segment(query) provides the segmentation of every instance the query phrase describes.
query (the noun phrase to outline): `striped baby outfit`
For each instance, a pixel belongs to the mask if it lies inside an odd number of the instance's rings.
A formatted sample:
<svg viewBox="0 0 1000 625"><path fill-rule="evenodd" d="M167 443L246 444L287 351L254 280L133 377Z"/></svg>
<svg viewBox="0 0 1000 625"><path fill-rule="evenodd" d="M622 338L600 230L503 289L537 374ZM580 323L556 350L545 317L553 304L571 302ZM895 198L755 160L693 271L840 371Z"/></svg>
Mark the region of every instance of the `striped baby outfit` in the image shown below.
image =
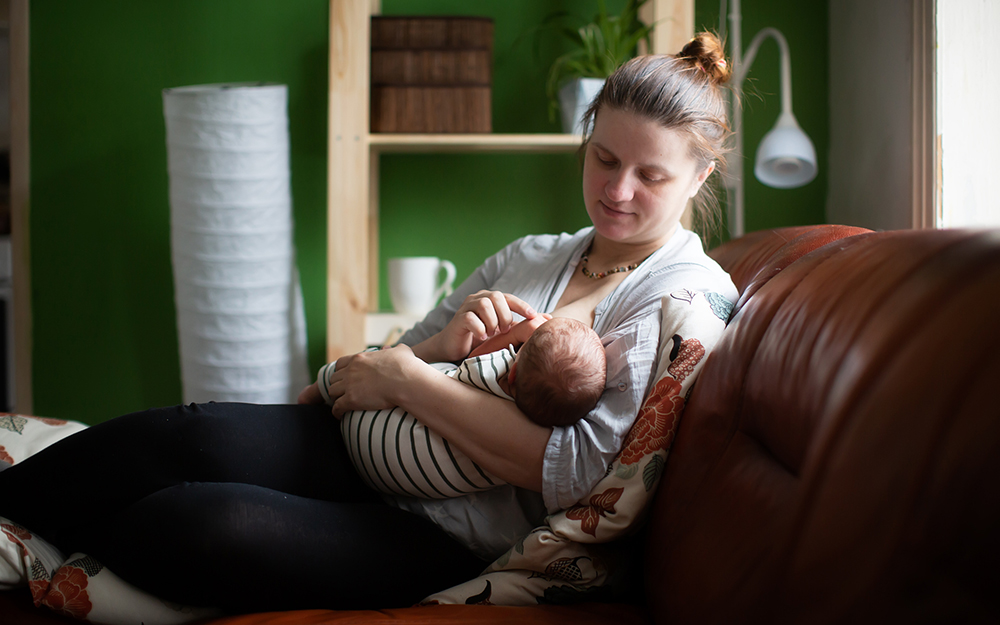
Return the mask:
<svg viewBox="0 0 1000 625"><path fill-rule="evenodd" d="M345 414L341 422L341 431L350 457L358 473L373 489L388 494L430 499L451 498L491 488L506 482L486 472L461 452L399 407L384 410L352 411ZM508 348L465 360L457 366L447 362L433 365L447 375L479 389L509 400L513 399L500 388L497 379L508 372L514 360L514 348ZM317 385L325 401L331 403L328 388L336 363L329 363L319 370Z"/></svg>

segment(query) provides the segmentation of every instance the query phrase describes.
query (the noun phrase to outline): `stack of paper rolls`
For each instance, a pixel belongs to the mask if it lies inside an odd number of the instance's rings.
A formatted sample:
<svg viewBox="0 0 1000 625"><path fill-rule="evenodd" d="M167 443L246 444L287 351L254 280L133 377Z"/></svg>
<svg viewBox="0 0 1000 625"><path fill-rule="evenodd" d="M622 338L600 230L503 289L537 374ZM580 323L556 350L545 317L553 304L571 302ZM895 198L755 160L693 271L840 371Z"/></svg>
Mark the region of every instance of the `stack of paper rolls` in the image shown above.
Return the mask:
<svg viewBox="0 0 1000 625"><path fill-rule="evenodd" d="M184 402L235 401L258 403L292 403L308 379L305 351L305 320L293 246L286 86L265 84L197 85L164 90L172 234L172 252Z"/></svg>

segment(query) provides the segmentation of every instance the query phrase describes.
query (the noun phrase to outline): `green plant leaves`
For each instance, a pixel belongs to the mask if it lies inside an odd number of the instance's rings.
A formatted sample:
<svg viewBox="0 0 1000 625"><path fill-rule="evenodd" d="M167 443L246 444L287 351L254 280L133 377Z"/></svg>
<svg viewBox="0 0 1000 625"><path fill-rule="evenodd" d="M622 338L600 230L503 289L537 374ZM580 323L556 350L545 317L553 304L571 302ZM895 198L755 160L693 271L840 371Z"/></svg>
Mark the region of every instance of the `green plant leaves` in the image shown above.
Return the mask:
<svg viewBox="0 0 1000 625"><path fill-rule="evenodd" d="M637 473L639 468L638 464L628 465L620 464L617 469L615 473L616 477L618 477L624 480L630 479L632 477Z"/></svg>
<svg viewBox="0 0 1000 625"><path fill-rule="evenodd" d="M651 49L651 33L654 26L644 24L638 17L639 8L649 0L629 0L621 15L609 15L604 0L599 0L598 14L591 21L575 29L565 27L558 29L558 33L573 43L574 49L556 59L551 67L546 87L550 102L550 114L553 118L558 110L558 90L562 83L573 78L607 78L621 65L636 55L639 41L645 40ZM568 17L568 12L560 11L549 15L543 22L543 26Z"/></svg>
<svg viewBox="0 0 1000 625"><path fill-rule="evenodd" d="M643 472L643 481L647 492L651 490L658 482L665 468L665 460L661 455L657 454L652 457L650 461L646 466Z"/></svg>

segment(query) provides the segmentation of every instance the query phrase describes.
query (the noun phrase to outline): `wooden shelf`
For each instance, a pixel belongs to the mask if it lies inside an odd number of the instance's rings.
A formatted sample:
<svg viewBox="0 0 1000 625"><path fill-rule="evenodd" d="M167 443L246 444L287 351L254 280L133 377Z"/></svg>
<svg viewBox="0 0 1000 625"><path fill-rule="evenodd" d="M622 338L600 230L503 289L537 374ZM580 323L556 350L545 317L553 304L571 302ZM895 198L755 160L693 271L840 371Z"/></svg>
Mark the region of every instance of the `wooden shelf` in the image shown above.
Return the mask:
<svg viewBox="0 0 1000 625"><path fill-rule="evenodd" d="M576 151L582 143L582 136L569 134L388 134L373 133L368 135L369 144L376 153L445 153L449 152L466 153L570 153Z"/></svg>
<svg viewBox="0 0 1000 625"><path fill-rule="evenodd" d="M328 181L327 361L359 351L365 347L366 329L375 330L382 318L368 314L378 308L379 153L573 153L583 142L580 136L565 134L375 134L369 133L370 77L370 16L380 12L381 0L330 0ZM642 20L659 24L653 35L653 52L679 51L694 33L694 0L654 0L644 5Z"/></svg>

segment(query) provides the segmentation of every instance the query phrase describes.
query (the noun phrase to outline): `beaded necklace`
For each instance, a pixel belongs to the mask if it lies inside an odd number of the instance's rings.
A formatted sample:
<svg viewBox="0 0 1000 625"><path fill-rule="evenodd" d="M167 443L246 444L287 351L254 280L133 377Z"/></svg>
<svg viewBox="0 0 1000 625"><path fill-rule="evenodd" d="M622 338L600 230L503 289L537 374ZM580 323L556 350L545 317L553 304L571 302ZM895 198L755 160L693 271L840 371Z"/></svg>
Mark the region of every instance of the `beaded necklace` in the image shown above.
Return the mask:
<svg viewBox="0 0 1000 625"><path fill-rule="evenodd" d="M617 267L604 272L596 273L589 271L587 264L589 259L589 255L592 246L588 246L587 250L581 257L581 269L583 274L590 279L599 280L613 274L631 271L640 265L645 259L627 266Z"/></svg>

